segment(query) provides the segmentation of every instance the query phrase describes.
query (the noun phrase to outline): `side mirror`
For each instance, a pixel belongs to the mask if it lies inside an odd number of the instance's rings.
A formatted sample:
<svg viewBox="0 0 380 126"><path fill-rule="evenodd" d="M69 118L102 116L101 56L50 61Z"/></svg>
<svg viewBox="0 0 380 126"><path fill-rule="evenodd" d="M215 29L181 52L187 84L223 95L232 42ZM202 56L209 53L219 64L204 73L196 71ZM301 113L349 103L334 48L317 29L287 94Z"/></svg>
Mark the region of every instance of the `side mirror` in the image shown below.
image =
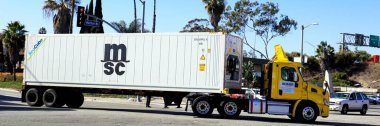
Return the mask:
<svg viewBox="0 0 380 126"><path fill-rule="evenodd" d="M349 99L350 100L354 100L351 96Z"/></svg>

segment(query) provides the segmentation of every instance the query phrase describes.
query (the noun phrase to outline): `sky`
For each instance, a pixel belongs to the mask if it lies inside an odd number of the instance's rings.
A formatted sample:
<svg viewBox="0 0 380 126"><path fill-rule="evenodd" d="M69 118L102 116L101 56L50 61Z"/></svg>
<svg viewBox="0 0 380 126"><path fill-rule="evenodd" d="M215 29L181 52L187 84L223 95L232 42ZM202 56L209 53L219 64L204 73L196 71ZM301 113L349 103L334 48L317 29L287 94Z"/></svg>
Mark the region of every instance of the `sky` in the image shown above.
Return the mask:
<svg viewBox="0 0 380 126"><path fill-rule="evenodd" d="M294 0L270 0L268 1L278 3L280 10L279 14L287 15L298 22L297 29L294 29L284 36L276 38L269 42L268 49L269 57L274 56L274 44L281 44L286 52L290 52L295 51L299 52L301 48L301 25L308 25L312 23L317 23L320 25L314 25L309 27L304 30L304 53L308 55L315 55L316 46L322 41L326 41L337 50L339 50L339 42L341 42L342 36L340 33L359 33L367 36L372 35L380 35L380 12L379 8L380 2L379 0ZM52 21L52 17L47 17L43 15L42 8L45 0L0 0L0 31L6 28L6 25L12 21L19 21L26 26L26 30L33 34L38 33L39 28L46 27L48 35L53 33ZM209 18L207 13L201 0L157 0L156 11L157 19L156 28L156 32L179 32L186 25L188 21L197 18ZM103 19L110 22L124 20L128 23L133 20L134 16L133 5L133 0L103 0ZM153 0L146 0L145 21L145 28L151 30L153 19ZM260 51L265 53L264 45L258 36L255 37L254 32L249 30L247 34L248 41ZM364 50L373 55L380 55L380 49L371 47L358 47L357 50ZM138 18L142 19L142 4L137 0L137 14ZM115 33L115 31L104 24L105 33ZM237 0L226 0L227 5L233 6ZM86 6L90 0L81 0L81 6ZM78 34L80 29L75 26L73 34ZM349 46L349 50L355 50L355 46ZM248 51L251 49L244 45L244 49ZM268 0L262 0L258 2L264 2ZM74 17L74 26L76 21Z"/></svg>

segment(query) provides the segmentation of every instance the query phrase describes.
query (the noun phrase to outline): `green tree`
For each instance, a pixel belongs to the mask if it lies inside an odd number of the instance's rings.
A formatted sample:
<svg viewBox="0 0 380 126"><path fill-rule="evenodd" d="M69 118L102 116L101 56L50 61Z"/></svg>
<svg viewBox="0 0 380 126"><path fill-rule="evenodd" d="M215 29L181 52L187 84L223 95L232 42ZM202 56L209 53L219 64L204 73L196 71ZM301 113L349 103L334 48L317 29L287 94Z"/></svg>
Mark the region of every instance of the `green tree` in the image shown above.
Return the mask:
<svg viewBox="0 0 380 126"><path fill-rule="evenodd" d="M47 32L45 28L43 27L40 28L38 33L41 34L46 34Z"/></svg>
<svg viewBox="0 0 380 126"><path fill-rule="evenodd" d="M370 60L371 57L372 56L365 51L363 50L358 50L354 52L354 57L357 61L364 62Z"/></svg>
<svg viewBox="0 0 380 126"><path fill-rule="evenodd" d="M317 56L319 59L319 64L322 71L329 70L330 70L330 65L332 64L334 56L334 51L335 51L333 47L329 45L328 45L326 41L321 41L319 45L318 45L316 50Z"/></svg>
<svg viewBox="0 0 380 126"><path fill-rule="evenodd" d="M75 10L71 10L70 8L72 8L72 0L46 0L42 9L46 17L50 17L53 16L53 25L54 33L57 34L62 34L69 33L71 17L71 13L70 12ZM77 0L75 0L75 2L74 6L76 7L80 2Z"/></svg>
<svg viewBox="0 0 380 126"><path fill-rule="evenodd" d="M248 0L240 0L236 2L233 11L231 7L227 7L227 12L225 13L226 23L225 30L228 32L233 32L244 35L243 36L245 39L245 32L246 28L256 31L254 32L261 38L264 43L266 57L268 57L268 53L267 48L270 41L275 38L279 36L285 36L292 28L296 29L297 23L296 21L283 14L279 15L279 8L277 4L270 2L263 3L259 4L256 2L251 2ZM247 42L246 44L251 47Z"/></svg>
<svg viewBox="0 0 380 126"><path fill-rule="evenodd" d="M207 11L210 18L211 25L214 27L214 31L217 32L219 31L219 25L218 25L221 19L223 13L225 9L225 1L223 0L202 0L205 4L205 8Z"/></svg>
<svg viewBox="0 0 380 126"><path fill-rule="evenodd" d="M101 0L96 0L95 12L95 16L101 19L103 18L102 9L102 4ZM99 27L96 27L92 28L92 33L104 33L103 24L103 22L101 22Z"/></svg>
<svg viewBox="0 0 380 126"><path fill-rule="evenodd" d="M4 62L5 58L4 60L5 56L3 50L3 42L2 41L3 37L3 33L0 33L0 71L4 70Z"/></svg>
<svg viewBox="0 0 380 126"><path fill-rule="evenodd" d="M20 50L24 48L25 42L25 34L27 31L25 30L25 26L20 23L21 22L16 21L14 22L8 23L7 28L4 32L4 36L3 41L4 45L7 49L7 54L9 58L9 60L12 66L12 73L14 76L14 80L16 80L16 73L15 75L16 68L16 64L19 60L19 54Z"/></svg>
<svg viewBox="0 0 380 126"><path fill-rule="evenodd" d="M141 24L140 20L133 21L129 23L129 27L128 24L124 21L122 20L118 22L111 22L111 24L117 28L121 33L140 33L141 31ZM149 32L150 32L150 31L146 29L145 28L144 33ZM138 25L135 25L136 24Z"/></svg>
<svg viewBox="0 0 380 126"><path fill-rule="evenodd" d="M209 28L209 24L210 22L206 19L199 19L198 18L188 21L188 25L187 23L181 32L211 32L212 30L213 29Z"/></svg>
<svg viewBox="0 0 380 126"><path fill-rule="evenodd" d="M243 71L242 75L243 74L244 81L244 85L251 88L255 85L253 85L254 77L253 73L254 67L254 62L253 64L250 60L249 62L244 62L242 65Z"/></svg>

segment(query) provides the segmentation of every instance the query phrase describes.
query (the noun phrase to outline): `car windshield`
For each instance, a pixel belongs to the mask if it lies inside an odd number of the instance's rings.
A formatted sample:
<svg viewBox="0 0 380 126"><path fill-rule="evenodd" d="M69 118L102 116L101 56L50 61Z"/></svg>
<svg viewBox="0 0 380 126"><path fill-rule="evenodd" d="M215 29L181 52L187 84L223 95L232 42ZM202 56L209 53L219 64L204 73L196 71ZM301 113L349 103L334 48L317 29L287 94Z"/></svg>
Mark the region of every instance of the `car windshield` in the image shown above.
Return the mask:
<svg viewBox="0 0 380 126"><path fill-rule="evenodd" d="M348 99L348 98L350 94L351 93L336 93L331 97L334 98L339 98L344 99Z"/></svg>

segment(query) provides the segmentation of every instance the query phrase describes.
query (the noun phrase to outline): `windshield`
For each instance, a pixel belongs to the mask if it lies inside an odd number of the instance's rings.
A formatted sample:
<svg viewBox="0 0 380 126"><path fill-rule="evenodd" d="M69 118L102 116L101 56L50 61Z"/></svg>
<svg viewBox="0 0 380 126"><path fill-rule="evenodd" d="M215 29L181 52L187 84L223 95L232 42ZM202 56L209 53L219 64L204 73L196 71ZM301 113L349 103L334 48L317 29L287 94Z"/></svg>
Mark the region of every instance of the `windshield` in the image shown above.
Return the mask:
<svg viewBox="0 0 380 126"><path fill-rule="evenodd" d="M336 93L334 94L333 94L332 98L337 98L344 99L348 99L348 98L350 94L351 93Z"/></svg>

